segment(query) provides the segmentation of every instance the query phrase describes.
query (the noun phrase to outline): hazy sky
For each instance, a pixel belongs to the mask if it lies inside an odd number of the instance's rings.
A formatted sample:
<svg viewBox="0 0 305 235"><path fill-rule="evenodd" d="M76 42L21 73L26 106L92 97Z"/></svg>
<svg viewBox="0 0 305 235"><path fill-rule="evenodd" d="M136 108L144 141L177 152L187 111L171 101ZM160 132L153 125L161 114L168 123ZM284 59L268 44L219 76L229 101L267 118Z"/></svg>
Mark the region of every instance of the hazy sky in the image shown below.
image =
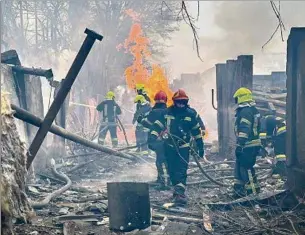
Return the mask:
<svg viewBox="0 0 305 235"><path fill-rule="evenodd" d="M281 42L280 33L277 33L272 41L262 50L262 46L268 40L278 24L277 19L273 12L269 1L228 1L224 2L214 1L200 1L200 14L198 22L196 22L200 39L200 53L204 61L202 63L197 57L196 52L193 48L193 37L191 29L185 23L181 23L180 31L175 33L170 43L175 46L168 50L169 54L168 59L171 64L172 74L179 77L182 72L202 72L218 63L224 62L228 59L234 59L241 54L254 54L254 69L255 73L269 73L276 70L285 70L286 56L286 42L291 27L300 26L305 26L305 1L293 1L281 2L281 11L283 20L286 27L284 34L285 42ZM197 13L197 2L187 2L189 12L195 17Z"/></svg>

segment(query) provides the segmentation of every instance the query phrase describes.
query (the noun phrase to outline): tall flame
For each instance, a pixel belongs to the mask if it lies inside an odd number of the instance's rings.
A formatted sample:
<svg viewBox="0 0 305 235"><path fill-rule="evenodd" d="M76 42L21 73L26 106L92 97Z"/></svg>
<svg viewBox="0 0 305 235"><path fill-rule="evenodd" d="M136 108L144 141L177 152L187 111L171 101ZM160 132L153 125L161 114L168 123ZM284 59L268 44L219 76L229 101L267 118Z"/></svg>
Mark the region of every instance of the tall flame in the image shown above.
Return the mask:
<svg viewBox="0 0 305 235"><path fill-rule="evenodd" d="M124 12L132 18L133 24L130 30L128 38L125 40L124 44L120 44L117 48L119 51L123 46L126 50L125 53L130 52L134 58L133 60L133 64L127 68L124 73L127 85L131 89L135 89L136 84L144 84L146 90L149 97L153 100L154 96L158 91L162 90L167 94L168 98L168 105L172 104L173 91L170 89L167 77L166 77L164 69L159 65L150 63L151 52L148 47L150 42L148 38L144 35L140 21L140 15L132 10L133 9L129 9Z"/></svg>

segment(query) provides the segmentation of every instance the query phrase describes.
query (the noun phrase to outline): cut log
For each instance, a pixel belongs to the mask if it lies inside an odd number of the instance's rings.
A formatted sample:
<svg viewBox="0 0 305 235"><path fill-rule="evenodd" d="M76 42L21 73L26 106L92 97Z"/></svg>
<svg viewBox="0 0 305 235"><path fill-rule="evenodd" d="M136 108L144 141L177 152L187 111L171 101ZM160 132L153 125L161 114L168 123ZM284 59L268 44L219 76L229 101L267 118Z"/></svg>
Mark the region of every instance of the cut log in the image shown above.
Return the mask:
<svg viewBox="0 0 305 235"><path fill-rule="evenodd" d="M24 143L20 140L19 136L9 103L7 98L5 98L3 92L1 95L1 149L1 156L2 160L1 165L1 207L1 234L8 235L15 234L12 230L12 219L17 218L26 222L30 219L32 212L25 191L26 163L25 147Z"/></svg>
<svg viewBox="0 0 305 235"><path fill-rule="evenodd" d="M268 105L268 102L272 102L274 105L282 107L286 107L286 102L273 99L269 99L257 96L254 95L254 98L256 102L266 102Z"/></svg>

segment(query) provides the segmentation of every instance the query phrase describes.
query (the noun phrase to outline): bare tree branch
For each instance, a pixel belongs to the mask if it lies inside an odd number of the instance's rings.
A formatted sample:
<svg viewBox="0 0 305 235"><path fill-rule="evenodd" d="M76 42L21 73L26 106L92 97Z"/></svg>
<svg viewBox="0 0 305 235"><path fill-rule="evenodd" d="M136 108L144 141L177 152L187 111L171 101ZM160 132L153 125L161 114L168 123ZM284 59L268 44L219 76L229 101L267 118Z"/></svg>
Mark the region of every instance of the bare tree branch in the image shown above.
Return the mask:
<svg viewBox="0 0 305 235"><path fill-rule="evenodd" d="M203 61L200 55L199 44L199 39L197 31L198 28L195 25L195 20L189 13L186 6L185 1L182 1L182 3L181 8L177 17L179 17L180 12L181 14L183 19L191 28L193 33L193 37L196 48L197 55L200 60ZM197 19L199 16L199 1L198 4L198 12Z"/></svg>
<svg viewBox="0 0 305 235"><path fill-rule="evenodd" d="M277 7L274 2L275 1L270 1L271 6L273 11L277 18L279 22L275 30L271 36L267 41L262 47L263 50L265 46L272 40L274 36L278 31L279 29L280 31L281 35L281 39L284 43L283 33L283 30L286 30L283 22L281 17L280 10L281 9L280 0L279 3L278 9Z"/></svg>

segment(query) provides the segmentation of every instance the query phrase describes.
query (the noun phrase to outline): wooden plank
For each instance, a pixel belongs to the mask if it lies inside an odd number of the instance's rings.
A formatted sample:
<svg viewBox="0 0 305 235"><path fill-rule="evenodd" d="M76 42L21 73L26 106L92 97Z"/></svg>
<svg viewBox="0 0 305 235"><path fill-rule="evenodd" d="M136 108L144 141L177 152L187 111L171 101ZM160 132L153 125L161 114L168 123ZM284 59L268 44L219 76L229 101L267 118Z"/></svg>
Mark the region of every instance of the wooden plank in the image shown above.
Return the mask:
<svg viewBox="0 0 305 235"><path fill-rule="evenodd" d="M287 105L286 109L287 117L286 151L288 170L288 185L290 189L300 196L302 196L305 192L305 183L304 179L305 175L302 171L295 170L305 168L305 135L304 131L305 127L305 96L304 92L305 86L305 59L304 55L305 51L305 28L292 28L288 39L287 54Z"/></svg>
<svg viewBox="0 0 305 235"><path fill-rule="evenodd" d="M234 159L234 154L236 139L234 131L234 123L235 117L233 97L234 92L236 89L235 77L237 68L236 67L236 60L227 60L226 67L227 73L224 85L225 89L223 89L224 93L223 96L224 102L224 106L226 109L224 114L225 118L224 125L224 146L225 158L232 159Z"/></svg>
<svg viewBox="0 0 305 235"><path fill-rule="evenodd" d="M239 87L246 87L250 89L251 91L253 88L253 55L239 55L237 59L237 75L236 79L237 81L237 85L239 82Z"/></svg>
<svg viewBox="0 0 305 235"><path fill-rule="evenodd" d="M7 64L20 65L21 65L21 64L18 54L16 50L11 50L1 53L1 63Z"/></svg>
<svg viewBox="0 0 305 235"><path fill-rule="evenodd" d="M260 96L273 99L286 99L287 95L287 93L275 94L263 92L255 90L253 92L254 95L259 96Z"/></svg>
<svg viewBox="0 0 305 235"><path fill-rule="evenodd" d="M217 112L218 132L219 153L220 156L225 156L224 151L223 145L224 141L224 112L223 91L223 86L226 74L226 64L216 64L216 77L217 97Z"/></svg>
<svg viewBox="0 0 305 235"><path fill-rule="evenodd" d="M47 69L47 70L39 68L31 68L20 66L16 66L12 67L13 72L26 74L31 75L45 77L48 79L49 79L53 78L53 74L52 69Z"/></svg>

